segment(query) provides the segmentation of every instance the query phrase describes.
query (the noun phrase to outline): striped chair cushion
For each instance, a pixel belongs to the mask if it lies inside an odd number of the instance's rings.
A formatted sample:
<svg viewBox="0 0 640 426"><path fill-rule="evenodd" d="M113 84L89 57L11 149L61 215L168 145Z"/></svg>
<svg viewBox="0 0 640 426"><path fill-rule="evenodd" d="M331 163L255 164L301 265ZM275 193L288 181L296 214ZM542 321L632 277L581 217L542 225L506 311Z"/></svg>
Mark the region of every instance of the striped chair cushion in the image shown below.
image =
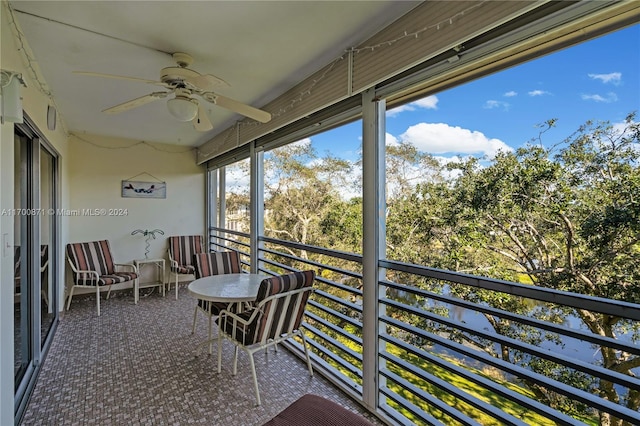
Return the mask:
<svg viewBox="0 0 640 426"><path fill-rule="evenodd" d="M241 273L240 257L238 252L234 251L203 253L194 255L193 259L193 263L195 267L195 277L198 278L214 275L237 273ZM210 313L211 315L218 316L221 311L225 309L236 312L236 303L229 304L222 302L211 302L198 299L198 306L203 310Z"/></svg>
<svg viewBox="0 0 640 426"><path fill-rule="evenodd" d="M171 270L176 273L181 274L195 274L195 267L192 265L179 265L176 267L172 267Z"/></svg>
<svg viewBox="0 0 640 426"><path fill-rule="evenodd" d="M112 257L109 242L106 240L78 243L73 243L67 244L67 254L70 259L78 270L94 271L101 275L112 275L115 271L114 261ZM82 279L86 279L84 276Z"/></svg>
<svg viewBox="0 0 640 426"><path fill-rule="evenodd" d="M202 253L202 236L195 235L193 236L173 236L169 237L169 251L172 259L178 263L178 267L172 266L171 268L172 272L183 274L194 274L194 269L192 265L193 257L195 254Z"/></svg>
<svg viewBox="0 0 640 426"><path fill-rule="evenodd" d="M198 307L204 311L209 313L214 316L218 316L221 311L226 309L232 312L236 311L236 303L229 304L222 302L218 302L206 301L198 298Z"/></svg>
<svg viewBox="0 0 640 426"><path fill-rule="evenodd" d="M255 342L265 342L270 339L277 337L283 332L291 332L299 328L310 292L304 292L294 295L296 300L292 299L288 304L285 298L280 298L264 303L261 308L262 313L259 315L258 324L254 338ZM315 277L315 272L311 270L307 270L268 278L262 281L258 293L256 300L256 305L260 305L261 301L271 296L306 287L311 287ZM281 325L279 318L286 314L288 324ZM298 307L297 312L284 312L285 308ZM271 320L269 318L272 310L275 319Z"/></svg>
<svg viewBox="0 0 640 426"><path fill-rule="evenodd" d="M116 272L114 263L108 240L102 240L100 241L78 243L71 243L66 246L67 255L77 270L86 271L94 271L100 276L97 280L93 274L81 273L73 274L73 278L76 285L97 286L109 285L132 280L138 277L135 272Z"/></svg>
<svg viewBox="0 0 640 426"><path fill-rule="evenodd" d="M241 273L240 257L238 251L223 251L221 252L201 253L193 255L193 264L195 267L195 274L196 278L222 274Z"/></svg>
<svg viewBox="0 0 640 426"><path fill-rule="evenodd" d="M133 272L114 272L116 273L105 275L101 275L98 280L97 285L99 286L115 284L130 281L136 279L138 275ZM86 277L80 277L76 282L77 285L95 286L96 282L95 277L88 276ZM85 273L80 275L86 275Z"/></svg>
<svg viewBox="0 0 640 426"><path fill-rule="evenodd" d="M232 336L236 340L246 346L266 342L284 334L288 334L299 328L310 292L303 292L292 295L289 300L285 297L275 299L262 303L268 297L298 289L312 286L315 276L315 272L310 270L272 277L263 280L260 285L254 308L237 315L248 320L257 309L257 314L249 325L245 326L229 317L225 317L220 326L228 336Z"/></svg>
<svg viewBox="0 0 640 426"><path fill-rule="evenodd" d="M257 323L256 321L251 322L248 326L246 326L227 317L225 321L223 321L221 325L219 319L215 320L218 324L228 336L232 336L235 340L246 346L256 343L255 337L256 333ZM254 310L250 310L235 314L244 320L248 321Z"/></svg>

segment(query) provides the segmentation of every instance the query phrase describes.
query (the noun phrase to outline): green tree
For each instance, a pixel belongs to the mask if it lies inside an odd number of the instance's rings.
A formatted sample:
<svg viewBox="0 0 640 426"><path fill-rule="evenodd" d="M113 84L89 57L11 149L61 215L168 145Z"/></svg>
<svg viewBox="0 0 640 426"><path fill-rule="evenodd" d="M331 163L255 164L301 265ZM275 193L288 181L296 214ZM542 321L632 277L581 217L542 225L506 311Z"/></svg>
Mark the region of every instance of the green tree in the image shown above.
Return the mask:
<svg viewBox="0 0 640 426"><path fill-rule="evenodd" d="M533 143L512 153L500 153L489 167L479 167L476 159L451 166L461 173L456 183L456 213L468 238L484 252L498 254L509 265L503 276L525 274L534 285L640 304L640 152L638 148L640 129L633 113L626 118L624 129L618 129L607 123L588 122L559 146L550 149ZM590 331L601 336L616 338L629 333L630 324L619 317L575 309L572 313L581 319ZM604 367L633 377L632 369L640 367L640 358L604 346L599 348ZM632 389L621 396L611 382L599 380L595 386L602 397L637 411L640 407L640 393ZM600 412L600 424L623 424L620 420ZM573 377L577 381L585 385L583 378ZM555 121L549 121L546 126L551 127ZM469 223L475 224L469 232Z"/></svg>

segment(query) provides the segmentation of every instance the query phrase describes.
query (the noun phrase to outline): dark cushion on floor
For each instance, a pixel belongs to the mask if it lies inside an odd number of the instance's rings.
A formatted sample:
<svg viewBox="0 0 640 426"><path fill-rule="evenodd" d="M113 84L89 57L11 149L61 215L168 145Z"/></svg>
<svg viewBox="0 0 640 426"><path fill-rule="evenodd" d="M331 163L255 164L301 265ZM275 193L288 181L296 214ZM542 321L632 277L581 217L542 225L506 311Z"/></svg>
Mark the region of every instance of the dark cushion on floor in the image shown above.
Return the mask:
<svg viewBox="0 0 640 426"><path fill-rule="evenodd" d="M262 426L373 426L373 424L364 418L357 414L352 412L336 403L322 397L310 394L306 394L293 403L272 419Z"/></svg>

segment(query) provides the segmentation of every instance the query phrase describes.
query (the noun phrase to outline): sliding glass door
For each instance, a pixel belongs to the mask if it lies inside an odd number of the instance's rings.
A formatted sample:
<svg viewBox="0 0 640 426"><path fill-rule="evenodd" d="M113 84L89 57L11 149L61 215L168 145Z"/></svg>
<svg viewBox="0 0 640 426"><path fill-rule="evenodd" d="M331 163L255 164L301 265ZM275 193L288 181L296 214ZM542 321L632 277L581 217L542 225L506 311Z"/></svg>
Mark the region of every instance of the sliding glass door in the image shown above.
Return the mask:
<svg viewBox="0 0 640 426"><path fill-rule="evenodd" d="M52 339L58 319L58 281L57 277L58 239L58 220L54 213L58 206L58 175L59 157L53 148L44 140L30 120L26 119L24 124L16 124L14 138L14 206L13 212L14 227L14 356L15 419L19 421L33 386L40 366Z"/></svg>

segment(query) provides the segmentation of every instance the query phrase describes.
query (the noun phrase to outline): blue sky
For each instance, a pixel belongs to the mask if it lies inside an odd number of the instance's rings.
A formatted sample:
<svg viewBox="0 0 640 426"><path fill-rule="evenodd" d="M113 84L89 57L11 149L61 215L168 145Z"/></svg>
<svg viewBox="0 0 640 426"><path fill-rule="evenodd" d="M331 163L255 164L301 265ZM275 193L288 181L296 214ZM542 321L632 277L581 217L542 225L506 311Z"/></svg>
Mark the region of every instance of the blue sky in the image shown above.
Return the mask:
<svg viewBox="0 0 640 426"><path fill-rule="evenodd" d="M549 145L562 141L587 120L607 120L613 123L621 123L629 112L640 110L640 24L630 27L554 53L434 95L388 112L386 121L388 142L409 141L424 151L440 157L451 157L457 155L492 155L499 149L517 148L537 136L539 131L535 126L553 118L558 119L557 126L543 136L543 143ZM356 161L361 140L361 128L358 122L310 138L321 157L327 151L339 157Z"/></svg>

